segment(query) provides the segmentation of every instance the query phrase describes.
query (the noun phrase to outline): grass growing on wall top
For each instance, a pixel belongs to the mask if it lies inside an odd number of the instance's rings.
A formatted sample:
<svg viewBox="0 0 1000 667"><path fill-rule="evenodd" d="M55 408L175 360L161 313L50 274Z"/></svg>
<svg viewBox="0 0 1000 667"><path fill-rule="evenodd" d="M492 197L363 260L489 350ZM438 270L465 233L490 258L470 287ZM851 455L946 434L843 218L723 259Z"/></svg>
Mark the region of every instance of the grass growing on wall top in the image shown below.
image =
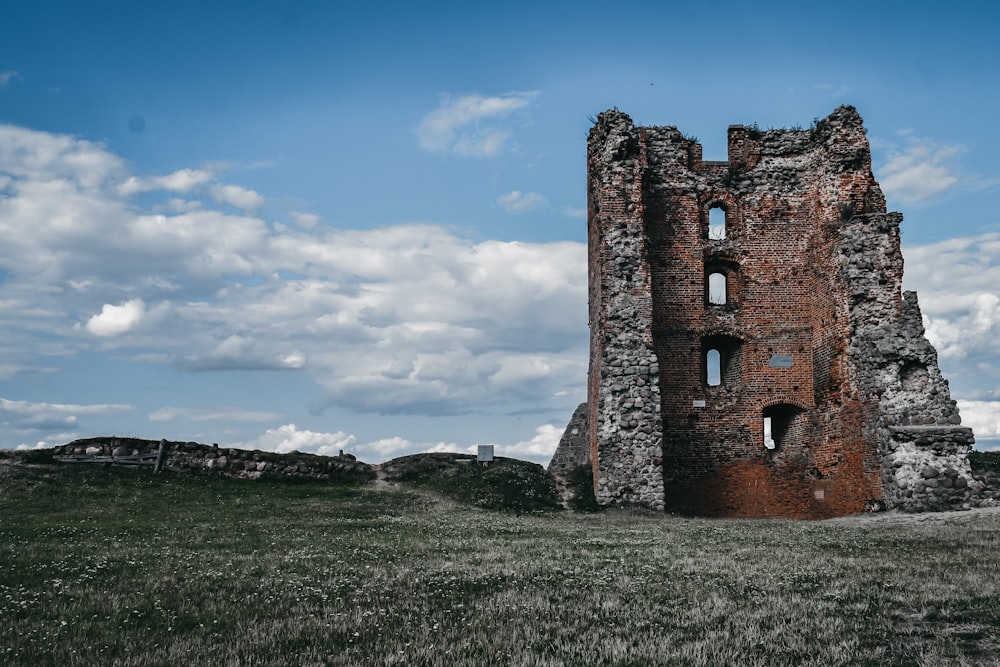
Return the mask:
<svg viewBox="0 0 1000 667"><path fill-rule="evenodd" d="M467 507L438 494L401 483L396 487L250 481L190 475L84 467L0 466L0 664L63 665L898 665L996 664L1000 659L996 628L1000 626L1000 519L997 514L954 514L903 521L889 519L813 522L678 519L654 513L610 511L585 515L562 512L510 514Z"/></svg>

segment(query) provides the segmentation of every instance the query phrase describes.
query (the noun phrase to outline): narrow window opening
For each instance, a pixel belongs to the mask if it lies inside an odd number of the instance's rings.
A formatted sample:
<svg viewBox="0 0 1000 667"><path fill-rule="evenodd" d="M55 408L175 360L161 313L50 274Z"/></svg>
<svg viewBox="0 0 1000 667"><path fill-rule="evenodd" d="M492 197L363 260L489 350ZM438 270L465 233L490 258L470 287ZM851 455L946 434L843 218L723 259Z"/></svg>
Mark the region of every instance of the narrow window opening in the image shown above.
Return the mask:
<svg viewBox="0 0 1000 667"><path fill-rule="evenodd" d="M709 275L709 285L708 300L710 304L723 305L727 304L727 280L725 274L716 272Z"/></svg>
<svg viewBox="0 0 1000 667"><path fill-rule="evenodd" d="M723 386L733 388L738 387L740 376L740 350L741 340L724 334L705 337L702 342L702 355L703 365L701 378L704 385L711 387Z"/></svg>
<svg viewBox="0 0 1000 667"><path fill-rule="evenodd" d="M779 404L765 408L762 415L763 427L763 445L767 451L772 452L783 450L788 446L801 447L808 441L809 418L807 412L797 406L786 404Z"/></svg>
<svg viewBox="0 0 1000 667"><path fill-rule="evenodd" d="M710 240L724 240L726 237L726 211L720 207L714 207L709 210L709 224L708 235Z"/></svg>
<svg viewBox="0 0 1000 667"><path fill-rule="evenodd" d="M717 386L721 384L721 355L719 350L715 349L709 349L706 355L706 381L709 386Z"/></svg>
<svg viewBox="0 0 1000 667"><path fill-rule="evenodd" d="M766 415L763 419L763 443L766 450L773 450L776 448L776 444L772 436L772 418Z"/></svg>

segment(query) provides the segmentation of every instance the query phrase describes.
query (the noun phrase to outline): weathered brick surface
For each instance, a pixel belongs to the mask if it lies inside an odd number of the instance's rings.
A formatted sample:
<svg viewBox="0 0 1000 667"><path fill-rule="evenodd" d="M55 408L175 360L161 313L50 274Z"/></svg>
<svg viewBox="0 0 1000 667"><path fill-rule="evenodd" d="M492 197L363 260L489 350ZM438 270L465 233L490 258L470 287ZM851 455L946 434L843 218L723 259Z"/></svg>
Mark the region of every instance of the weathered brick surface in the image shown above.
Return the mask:
<svg viewBox="0 0 1000 667"><path fill-rule="evenodd" d="M887 213L883 195L871 172L870 151L860 117L852 107L841 107L809 130L767 130L731 125L728 162L703 162L700 146L673 127L635 127L626 113L602 112L591 132L588 147L588 182L591 356L588 389L588 444L600 503L633 503L685 513L730 516L824 517L859 512L872 502L918 511L975 502L978 488L965 459L973 441L971 430L962 427L932 347L924 338L915 295L903 295L898 213ZM725 237L710 229L711 209L725 211ZM709 275L723 275L725 298L709 290ZM775 447L765 447L765 417L770 424Z"/></svg>

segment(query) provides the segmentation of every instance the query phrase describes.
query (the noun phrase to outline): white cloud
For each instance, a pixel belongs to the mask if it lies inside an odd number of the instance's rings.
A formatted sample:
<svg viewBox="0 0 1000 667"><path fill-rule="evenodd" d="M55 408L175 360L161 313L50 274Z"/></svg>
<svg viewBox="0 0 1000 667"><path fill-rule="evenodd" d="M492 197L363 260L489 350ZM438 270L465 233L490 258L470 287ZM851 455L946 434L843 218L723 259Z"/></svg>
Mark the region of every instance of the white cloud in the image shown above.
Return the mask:
<svg viewBox="0 0 1000 667"><path fill-rule="evenodd" d="M264 204L264 198L256 192L236 185L222 184L217 184L210 187L210 193L213 199L218 203L225 203L245 211L251 211L256 209Z"/></svg>
<svg viewBox="0 0 1000 667"><path fill-rule="evenodd" d="M338 455L341 450L348 450L355 441L355 436L339 431L332 433L318 432L300 429L293 423L268 430L255 440L236 444L235 447L284 453L294 451L329 456Z"/></svg>
<svg viewBox="0 0 1000 667"><path fill-rule="evenodd" d="M878 180L887 197L897 199L904 204L912 204L928 200L949 190L960 181L951 162L961 151L959 146L939 144L935 142L908 137L908 144L904 150L890 149L888 161L878 170Z"/></svg>
<svg viewBox="0 0 1000 667"><path fill-rule="evenodd" d="M391 438L357 447L359 453L370 453L374 460L384 460L415 453L440 453L477 454L479 444L463 445L453 442L439 442L431 444L416 444L402 438ZM531 439L508 445L492 443L481 444L493 444L496 455L527 460L543 464L547 464L555 450L562 435L562 429L549 424L544 424L536 428L535 434Z"/></svg>
<svg viewBox="0 0 1000 667"><path fill-rule="evenodd" d="M587 219L587 210L583 208L564 207L562 210L563 214L569 217L580 219Z"/></svg>
<svg viewBox="0 0 1000 667"><path fill-rule="evenodd" d="M446 453L469 454L476 454L479 446L475 444L463 447L451 442L439 442L424 448L422 453Z"/></svg>
<svg viewBox="0 0 1000 667"><path fill-rule="evenodd" d="M918 290L927 338L937 349L944 377L962 379L962 391L954 394L955 398L973 399L995 396L1000 390L1000 295L1000 233L990 233L971 237L960 237L936 243L902 248L907 266L904 274L906 288ZM979 438L996 437L994 433L996 409L1000 402L965 400L960 402L963 424L971 425Z"/></svg>
<svg viewBox="0 0 1000 667"><path fill-rule="evenodd" d="M1000 440L1000 401L958 400L958 405L962 420L962 424L972 428L975 435L980 443L984 440Z"/></svg>
<svg viewBox="0 0 1000 667"><path fill-rule="evenodd" d="M117 306L109 304L104 305L100 313L92 316L84 327L91 333L98 336L113 336L127 333L142 321L146 313L145 305L141 299L133 298Z"/></svg>
<svg viewBox="0 0 1000 667"><path fill-rule="evenodd" d="M181 169L165 176L147 177L143 178L134 176L128 177L118 189L125 196L137 193L158 190L163 190L181 193L186 193L210 181L212 177L211 173L203 170Z"/></svg>
<svg viewBox="0 0 1000 667"><path fill-rule="evenodd" d="M3 71L0 71L0 87L7 85L9 83L15 79L20 79L22 78L19 72L15 70L7 70Z"/></svg>
<svg viewBox="0 0 1000 667"><path fill-rule="evenodd" d="M437 108L425 115L417 129L418 142L423 149L433 152L447 152L466 157L492 157L503 149L511 133L510 129L498 121L514 112L528 106L537 96L537 92L519 92L501 96L487 97L476 95L468 95L455 98L446 96Z"/></svg>
<svg viewBox="0 0 1000 667"><path fill-rule="evenodd" d="M364 460L368 460L381 461L390 459L413 452L418 446L404 438L397 436L381 439L358 446L357 450ZM363 453L373 455L372 459L365 458Z"/></svg>
<svg viewBox="0 0 1000 667"><path fill-rule="evenodd" d="M23 443L19 444L15 449L21 451L35 450L42 449L46 449L52 447L55 442L50 443L49 441L43 440L39 440L34 445L30 445Z"/></svg>
<svg viewBox="0 0 1000 667"><path fill-rule="evenodd" d="M291 219L298 225L304 229L313 229L321 223L321 218L316 214L305 212L290 211L288 214Z"/></svg>
<svg viewBox="0 0 1000 667"><path fill-rule="evenodd" d="M546 199L539 194L531 192L524 193L516 190L496 198L496 203L508 213L516 214L544 207L546 204Z"/></svg>
<svg viewBox="0 0 1000 667"><path fill-rule="evenodd" d="M7 276L0 299L1 354L31 367L42 367L35 355L71 355L95 343L74 333L74 327L100 337L103 351L189 371L298 370L307 373L323 388L313 407L318 411L333 405L362 411L430 414L459 413L489 405L495 411L518 411L576 392L587 372L586 246L577 242L533 243L470 240L442 226L409 224L373 229L342 230L323 224L308 214L289 215L298 224L280 225L241 213L221 212L209 200L196 210L147 209L121 192L121 184L130 181L126 163L97 144L0 125L0 174L5 178L0 205L0 268ZM178 170L172 184L179 188L201 181L196 170ZM41 346L36 332L47 331L49 340Z"/></svg>
<svg viewBox="0 0 1000 667"><path fill-rule="evenodd" d="M1000 233L990 233L972 237L961 237L922 246L907 246L903 250L906 261L905 280L907 288L918 290L928 337L943 359L986 360L1000 358Z"/></svg>
<svg viewBox="0 0 1000 667"><path fill-rule="evenodd" d="M107 415L130 411L134 408L130 405L116 404L99 404L83 405L25 401L0 398L0 425L23 431L47 431L78 428L80 416Z"/></svg>
<svg viewBox="0 0 1000 667"><path fill-rule="evenodd" d="M243 335L233 334L216 343L212 349L200 354L186 355L178 360L177 364L183 369L193 371L244 370L297 370L305 367L305 355L296 351L286 354L276 353L271 350L272 346L266 343L260 344L254 339Z"/></svg>
<svg viewBox="0 0 1000 667"><path fill-rule="evenodd" d="M440 442L432 444L415 443L399 436L395 436L357 445L354 450L361 460L373 463L383 462L400 457L420 453L446 452L451 453L467 453L474 450L475 446L463 448L454 443L446 442Z"/></svg>
<svg viewBox="0 0 1000 667"><path fill-rule="evenodd" d="M280 414L275 412L246 410L241 408L231 407L195 408L172 407L168 406L154 411L148 415L149 421L166 422L176 421L185 422L226 421L251 422L257 422L272 421L280 419Z"/></svg>
<svg viewBox="0 0 1000 667"><path fill-rule="evenodd" d="M549 424L544 424L536 428L535 436L528 440L505 446L501 445L497 447L497 453L504 456L532 460L542 463L547 463L551 458L562 436L563 429Z"/></svg>
<svg viewBox="0 0 1000 667"><path fill-rule="evenodd" d="M0 172L14 178L15 195L22 188L27 187L30 194L45 192L75 192L88 193L110 182L121 182L125 164L121 158L108 152L99 144L64 135L53 134L0 124Z"/></svg>
<svg viewBox="0 0 1000 667"><path fill-rule="evenodd" d="M1000 401L958 400L958 405L963 424L972 428L978 438L987 439L995 439L1000 438Z"/></svg>

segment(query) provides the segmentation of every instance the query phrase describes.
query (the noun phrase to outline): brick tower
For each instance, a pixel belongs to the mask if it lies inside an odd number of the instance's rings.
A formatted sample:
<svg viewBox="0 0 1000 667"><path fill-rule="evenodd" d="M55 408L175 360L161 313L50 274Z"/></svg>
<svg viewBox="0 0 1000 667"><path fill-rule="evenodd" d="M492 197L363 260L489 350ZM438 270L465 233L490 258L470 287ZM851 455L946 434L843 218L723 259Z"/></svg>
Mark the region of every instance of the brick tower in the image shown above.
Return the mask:
<svg viewBox="0 0 1000 667"><path fill-rule="evenodd" d="M617 109L600 114L588 141L589 276L591 345L585 435L573 440L593 467L598 502L636 504L687 514L818 518L859 512L874 502L916 511L965 503L976 491L967 458L974 436L964 428L923 328L915 294L901 292L900 213L887 213L885 199L872 173L870 151L860 115L845 105L808 130L766 130L734 124L728 131L728 161L702 161L702 146L673 127L637 127Z"/></svg>

